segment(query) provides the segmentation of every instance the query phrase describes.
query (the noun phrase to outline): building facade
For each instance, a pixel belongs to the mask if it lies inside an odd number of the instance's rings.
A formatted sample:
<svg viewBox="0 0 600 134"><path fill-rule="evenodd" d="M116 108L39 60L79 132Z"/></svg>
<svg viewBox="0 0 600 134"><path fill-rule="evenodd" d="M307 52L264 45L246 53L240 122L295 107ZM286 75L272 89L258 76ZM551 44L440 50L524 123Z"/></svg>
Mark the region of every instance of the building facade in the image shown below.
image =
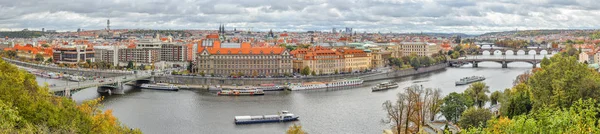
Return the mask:
<svg viewBox="0 0 600 134"><path fill-rule="evenodd" d="M115 45L113 46L94 46L95 54L95 62L106 62L111 64L115 67L118 63L119 58L118 57L119 47Z"/></svg>
<svg viewBox="0 0 600 134"><path fill-rule="evenodd" d="M241 43L239 48L221 48L220 44L214 44L209 47L202 47L199 49L200 53L198 55L196 60L197 72L206 75L229 76L279 76L287 74L292 74L292 57L286 49L281 47L251 47L249 43Z"/></svg>
<svg viewBox="0 0 600 134"><path fill-rule="evenodd" d="M400 44L403 52L403 56L408 56L412 53L414 53L419 56L430 56L436 53L440 50L440 48L437 44L433 43L419 42L403 42Z"/></svg>
<svg viewBox="0 0 600 134"><path fill-rule="evenodd" d="M291 52L294 56L294 64L295 70L301 70L305 67L308 67L312 71L319 75L324 74L333 74L337 71L340 72L345 69L345 62L344 55L337 51L332 50L332 49L319 46L306 49L297 49Z"/></svg>
<svg viewBox="0 0 600 134"><path fill-rule="evenodd" d="M86 45L69 45L65 46L61 46L53 49L53 59L54 59L56 63L73 64L75 64L88 61L93 62L95 61L95 52L93 48L94 47L89 47Z"/></svg>
<svg viewBox="0 0 600 134"><path fill-rule="evenodd" d="M358 49L337 49L337 51L344 55L344 69L339 71L342 72L351 72L364 71L368 69L371 69L371 53L366 53L365 51Z"/></svg>

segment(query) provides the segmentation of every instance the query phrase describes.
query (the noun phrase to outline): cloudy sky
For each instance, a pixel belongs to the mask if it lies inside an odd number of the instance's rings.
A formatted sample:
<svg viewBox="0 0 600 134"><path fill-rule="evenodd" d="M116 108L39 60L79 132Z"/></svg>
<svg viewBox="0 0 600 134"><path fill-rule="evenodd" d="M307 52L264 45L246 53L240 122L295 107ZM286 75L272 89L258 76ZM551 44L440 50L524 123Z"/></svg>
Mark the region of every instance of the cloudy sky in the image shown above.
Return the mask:
<svg viewBox="0 0 600 134"><path fill-rule="evenodd" d="M413 32L458 32L472 34L479 34L492 31L500 31L534 29L595 29L600 27L600 7L597 0L0 0L0 30L21 30L25 28L34 29L55 29L61 31L75 31L78 27L88 30L105 28L107 19L111 19L111 27L119 29L132 29L136 28L153 29L216 29L221 22L228 28L263 30L273 29L277 31L294 31L317 30L329 31L333 28L342 29L346 27L352 27L355 31L404 33Z"/></svg>

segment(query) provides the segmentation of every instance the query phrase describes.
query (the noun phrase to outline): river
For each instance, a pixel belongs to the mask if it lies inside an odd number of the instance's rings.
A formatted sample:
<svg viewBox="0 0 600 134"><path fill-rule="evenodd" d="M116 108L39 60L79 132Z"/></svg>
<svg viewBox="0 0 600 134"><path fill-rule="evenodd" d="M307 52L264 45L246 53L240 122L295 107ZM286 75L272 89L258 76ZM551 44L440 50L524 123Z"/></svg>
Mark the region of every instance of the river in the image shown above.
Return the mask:
<svg viewBox="0 0 600 134"><path fill-rule="evenodd" d="M400 83L401 88L378 92L371 92L370 88L381 81L365 83L359 87L330 90L326 90L291 92L286 91L280 92L268 92L263 96L242 96L238 97L220 96L206 91L182 90L175 92L148 90L128 87L125 95L118 95L106 96L103 102L105 109L112 109L114 114L123 123L131 127L139 128L145 133L272 133L284 133L292 123L300 124L305 131L311 133L380 133L391 126L381 123L386 116L382 108L382 103L387 100L394 100L398 92L411 85L421 85L432 88L440 88L444 95L453 92L462 92L469 86L455 86L454 82L463 77L475 75L482 75L488 78L484 81L489 86L491 91L503 90L511 87L516 76L531 69L532 65L528 63L510 63L507 68L501 68L500 64L492 62L481 62L478 68L472 68L470 64L459 68L450 68L420 75L389 80ZM281 110L287 110L300 116L300 121L288 123L254 124L248 125L235 125L232 118L237 115L251 115L274 114ZM100 97L94 88L88 88L74 94L73 99L78 102ZM63 81L38 78L38 82L59 83ZM516 56L511 55L506 58L525 57L533 57L533 55L526 56L522 55ZM487 56L478 56L479 59ZM539 55L535 58L544 57ZM494 56L499 58L504 56Z"/></svg>

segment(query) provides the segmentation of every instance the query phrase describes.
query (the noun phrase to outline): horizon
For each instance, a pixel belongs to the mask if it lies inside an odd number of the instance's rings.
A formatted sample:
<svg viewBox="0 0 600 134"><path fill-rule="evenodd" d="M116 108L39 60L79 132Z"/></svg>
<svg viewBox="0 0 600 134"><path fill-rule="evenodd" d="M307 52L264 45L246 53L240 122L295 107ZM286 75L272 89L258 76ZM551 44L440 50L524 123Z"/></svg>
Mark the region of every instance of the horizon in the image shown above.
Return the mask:
<svg viewBox="0 0 600 134"><path fill-rule="evenodd" d="M271 29L278 31L300 32L305 31L330 31L334 28L342 30L347 27L358 33L366 32L371 33L462 33L470 35L479 35L492 32L501 32L519 30L562 29L568 30L573 29L587 30L600 29L600 8L594 7L593 0L569 1L561 1L549 0L544 1L534 0L481 1L469 0L465 1L411 0L348 1L340 0L298 1L272 1L268 0L250 1L223 0L191 1L179 2L157 1L89 1L65 2L56 0L40 1L27 0L18 2L0 1L0 7L7 9L0 12L6 16L0 17L0 31L18 31L24 29L68 31L75 31L79 28L84 29L105 29L109 19L111 29L160 29L211 30L217 28L219 24L224 24L229 31L235 28L246 31L267 31Z"/></svg>

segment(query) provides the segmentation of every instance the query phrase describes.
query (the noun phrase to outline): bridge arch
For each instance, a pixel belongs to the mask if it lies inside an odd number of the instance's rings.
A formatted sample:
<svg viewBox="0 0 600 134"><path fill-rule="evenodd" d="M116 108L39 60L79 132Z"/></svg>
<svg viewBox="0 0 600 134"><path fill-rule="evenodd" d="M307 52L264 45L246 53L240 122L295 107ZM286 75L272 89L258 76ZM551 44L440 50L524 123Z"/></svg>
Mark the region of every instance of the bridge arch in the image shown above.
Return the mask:
<svg viewBox="0 0 600 134"><path fill-rule="evenodd" d="M538 53L536 50L530 50L526 52L530 55L534 55Z"/></svg>
<svg viewBox="0 0 600 134"><path fill-rule="evenodd" d="M512 50L506 50L505 53L507 55L516 55L517 52Z"/></svg>
<svg viewBox="0 0 600 134"><path fill-rule="evenodd" d="M542 50L538 53L544 55L550 54L549 53L549 51L547 50Z"/></svg>

